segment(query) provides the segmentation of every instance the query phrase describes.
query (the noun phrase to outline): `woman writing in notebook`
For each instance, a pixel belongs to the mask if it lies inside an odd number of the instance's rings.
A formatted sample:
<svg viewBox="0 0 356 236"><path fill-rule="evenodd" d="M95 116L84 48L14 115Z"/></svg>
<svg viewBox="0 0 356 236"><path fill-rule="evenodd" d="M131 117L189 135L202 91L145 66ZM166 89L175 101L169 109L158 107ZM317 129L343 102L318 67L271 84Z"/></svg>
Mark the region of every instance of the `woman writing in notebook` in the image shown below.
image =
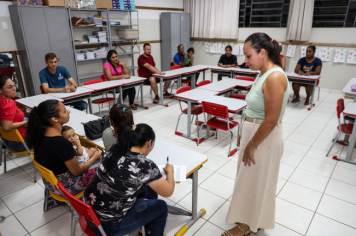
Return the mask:
<svg viewBox="0 0 356 236"><path fill-rule="evenodd" d="M243 118L242 133L238 138L238 145L240 146L234 190L226 221L229 223L234 223L239 222L236 227L224 232L223 236L247 236L261 228L269 229L274 228L275 218L275 200L280 162L283 154L284 145L282 121L289 95L289 83L286 75L281 67L280 52L278 42L264 33L254 33L245 40L243 51L245 55L245 63L253 70L261 70L259 74L246 97L247 109Z"/></svg>

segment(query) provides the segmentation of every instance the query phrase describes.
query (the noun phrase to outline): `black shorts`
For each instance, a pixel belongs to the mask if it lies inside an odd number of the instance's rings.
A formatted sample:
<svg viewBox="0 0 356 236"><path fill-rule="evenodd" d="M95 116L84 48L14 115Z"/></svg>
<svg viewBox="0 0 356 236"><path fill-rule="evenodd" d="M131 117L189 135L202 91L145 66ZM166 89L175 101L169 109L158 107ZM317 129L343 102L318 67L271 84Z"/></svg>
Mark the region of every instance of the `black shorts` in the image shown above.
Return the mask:
<svg viewBox="0 0 356 236"><path fill-rule="evenodd" d="M147 77L147 79L144 84L149 85L150 85L150 83L149 78L154 76L150 75L145 77L146 79ZM160 79L155 77L156 81L156 83L160 83Z"/></svg>

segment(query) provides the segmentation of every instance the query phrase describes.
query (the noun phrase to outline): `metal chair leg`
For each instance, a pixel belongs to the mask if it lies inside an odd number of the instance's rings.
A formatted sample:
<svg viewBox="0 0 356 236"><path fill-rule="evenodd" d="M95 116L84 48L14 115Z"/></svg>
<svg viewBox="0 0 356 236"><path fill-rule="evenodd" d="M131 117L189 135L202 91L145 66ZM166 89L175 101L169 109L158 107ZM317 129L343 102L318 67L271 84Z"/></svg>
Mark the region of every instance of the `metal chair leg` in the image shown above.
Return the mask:
<svg viewBox="0 0 356 236"><path fill-rule="evenodd" d="M35 163L33 163L34 167L34 183L38 182L37 181L36 174L36 168L37 170Z"/></svg>
<svg viewBox="0 0 356 236"><path fill-rule="evenodd" d="M75 236L75 229L76 217L74 216L75 212L73 208L71 207L73 206L70 206L71 210L71 236Z"/></svg>
<svg viewBox="0 0 356 236"><path fill-rule="evenodd" d="M98 104L100 117L101 117L101 111L100 104Z"/></svg>
<svg viewBox="0 0 356 236"><path fill-rule="evenodd" d="M146 236L145 229L145 227L143 226L141 227L142 231L142 235L145 236Z"/></svg>
<svg viewBox="0 0 356 236"><path fill-rule="evenodd" d="M6 156L7 158L6 150L4 150L4 173L6 173Z"/></svg>
<svg viewBox="0 0 356 236"><path fill-rule="evenodd" d="M178 118L178 119L175 131L176 132L179 124L180 118L183 113L181 113Z"/></svg>
<svg viewBox="0 0 356 236"><path fill-rule="evenodd" d="M318 100L319 102L320 92L320 87L318 85L317 89L318 87Z"/></svg>
<svg viewBox="0 0 356 236"><path fill-rule="evenodd" d="M45 209L44 209L46 213L48 209L48 206L46 205L48 205L49 191L48 189L45 189Z"/></svg>
<svg viewBox="0 0 356 236"><path fill-rule="evenodd" d="M331 147L326 155L327 156L328 156L333 147L337 141L339 137L341 134L341 132L339 132L336 137L333 141L333 143Z"/></svg>

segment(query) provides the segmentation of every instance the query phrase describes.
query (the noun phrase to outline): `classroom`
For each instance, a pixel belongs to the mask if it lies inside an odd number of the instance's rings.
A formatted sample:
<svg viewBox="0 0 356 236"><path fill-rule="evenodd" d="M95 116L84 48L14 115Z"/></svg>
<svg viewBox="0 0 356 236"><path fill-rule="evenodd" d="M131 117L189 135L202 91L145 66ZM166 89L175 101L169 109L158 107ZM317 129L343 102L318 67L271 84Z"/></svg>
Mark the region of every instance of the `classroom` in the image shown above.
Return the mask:
<svg viewBox="0 0 356 236"><path fill-rule="evenodd" d="M150 236L313 236L356 235L356 138L356 0L49 0L0 0L0 236Z"/></svg>

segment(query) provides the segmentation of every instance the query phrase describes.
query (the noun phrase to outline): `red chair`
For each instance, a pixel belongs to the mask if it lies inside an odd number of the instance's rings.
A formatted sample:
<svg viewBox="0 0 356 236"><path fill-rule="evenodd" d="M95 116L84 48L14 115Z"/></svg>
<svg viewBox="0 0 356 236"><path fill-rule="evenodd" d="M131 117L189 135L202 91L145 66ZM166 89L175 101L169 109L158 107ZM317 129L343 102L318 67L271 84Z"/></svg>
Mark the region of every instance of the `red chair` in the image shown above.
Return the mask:
<svg viewBox="0 0 356 236"><path fill-rule="evenodd" d="M198 87L206 85L211 83L211 81L209 80L202 80L204 81L200 81L197 85Z"/></svg>
<svg viewBox="0 0 356 236"><path fill-rule="evenodd" d="M41 94L45 94L45 93L41 85L40 84L40 88Z"/></svg>
<svg viewBox="0 0 356 236"><path fill-rule="evenodd" d="M243 100L245 100L246 96L247 95L243 94L233 93L234 94L230 94L229 97L232 98ZM255 81L255 78L246 76L236 76L236 79L249 81L253 81L251 82Z"/></svg>
<svg viewBox="0 0 356 236"><path fill-rule="evenodd" d="M340 98L342 99L338 99L337 104L337 108L338 126L337 128L339 131L336 137L333 141L333 143L326 156L328 156L333 147L337 141L340 135L343 133L346 135L351 135L353 130L354 124L345 124L347 123L341 124L340 118L340 114L344 112L345 107L344 103L344 99ZM333 159L337 160L339 159L335 156L334 155Z"/></svg>
<svg viewBox="0 0 356 236"><path fill-rule="evenodd" d="M93 100L92 103L94 104L98 104L100 116L101 116L101 111L100 104L103 104L109 102L109 111L110 109L110 103L111 101L115 101L115 98L111 98L105 97L107 98L102 98ZM104 82L100 79L94 79L96 80L92 80L84 82L84 85L87 85L99 83Z"/></svg>
<svg viewBox="0 0 356 236"><path fill-rule="evenodd" d="M236 134L239 134L239 123L236 121L230 120L229 116L229 112L227 106L225 106L208 102L203 101L202 103L202 107L205 117L205 112L209 115L214 116L206 122L207 126L226 131L229 131L231 134L231 138L230 145L228 153L228 157L233 155L237 152L237 148L231 151L231 145L233 137L233 132L231 131L234 127L238 126L238 133ZM217 129L216 131L216 139L217 137Z"/></svg>
<svg viewBox="0 0 356 236"><path fill-rule="evenodd" d="M191 79L183 79L182 78L181 83L186 85L190 83L191 83ZM179 69L182 67L179 65L173 65L172 67L171 65L171 70ZM172 84L171 89L171 94L172 92L174 83L177 83L177 80L174 80L176 81Z"/></svg>
<svg viewBox="0 0 356 236"><path fill-rule="evenodd" d="M105 81L105 78L103 73L100 77L102 81Z"/></svg>
<svg viewBox="0 0 356 236"><path fill-rule="evenodd" d="M194 106L193 107L193 103L191 109L191 114L192 116L196 116L197 131L198 137L197 141L199 142L199 137L200 133L199 132L199 127L200 123L197 116L203 113L202 107L198 105ZM182 135L182 133L177 131L181 115L186 114L186 116L188 112L188 108L182 109L181 102L182 101L178 99L180 107L182 113L179 115L175 131L176 136L177 135ZM191 87L189 86L183 86L176 91L176 95L177 94L192 90L191 89Z"/></svg>
<svg viewBox="0 0 356 236"><path fill-rule="evenodd" d="M142 77L141 76L139 72L139 69L137 69L137 73L138 77ZM152 94L152 87L150 90L151 99L153 99ZM137 99L138 99L140 91L140 90L139 88L137 95ZM145 86L150 86L150 84L142 84Z"/></svg>
<svg viewBox="0 0 356 236"><path fill-rule="evenodd" d="M172 68L174 66L174 62L170 62L170 67Z"/></svg>

